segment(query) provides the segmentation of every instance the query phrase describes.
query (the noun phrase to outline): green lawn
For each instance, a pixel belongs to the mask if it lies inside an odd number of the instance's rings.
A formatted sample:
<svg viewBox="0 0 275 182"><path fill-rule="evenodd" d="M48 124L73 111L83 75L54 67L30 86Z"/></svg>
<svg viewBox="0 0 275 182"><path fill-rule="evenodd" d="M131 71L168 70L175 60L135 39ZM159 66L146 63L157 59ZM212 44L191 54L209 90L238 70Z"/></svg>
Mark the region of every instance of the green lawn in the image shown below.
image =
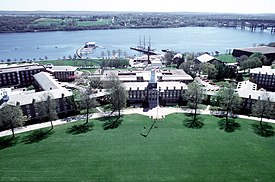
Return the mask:
<svg viewBox="0 0 275 182"><path fill-rule="evenodd" d="M32 23L35 25L44 26L52 26L50 25L54 24L58 25L62 23L62 19L56 18L40 18L36 20Z"/></svg>
<svg viewBox="0 0 275 182"><path fill-rule="evenodd" d="M221 54L217 56L214 57L226 63L235 63L236 62L236 58L235 58L230 54Z"/></svg>
<svg viewBox="0 0 275 182"><path fill-rule="evenodd" d="M275 137L267 138L260 137L254 133L251 124L256 122L238 119L242 129L230 134L218 129L217 124L218 118L211 116L204 116L205 126L201 129L190 129L183 126L184 114L174 114L166 117L164 121L158 122L147 138L141 137L140 132L145 133L152 123L147 116L135 115L128 115L123 117L121 125L117 129L107 130L102 130L103 119L93 121L94 127L92 131L76 135L67 133L68 129L78 123L72 123L54 128L53 133L38 142L27 144L23 143L24 138L30 136L28 132L17 136L18 143L13 146L0 150L0 181L76 181L123 181L127 182L134 181L218 181L259 181L266 182L275 180Z"/></svg>
<svg viewBox="0 0 275 182"><path fill-rule="evenodd" d="M97 59L93 60L87 60L79 59L81 60L76 59L78 60L54 60L40 61L36 61L37 63L42 64L52 64L56 66L60 65L69 66L81 66L85 65L92 66L100 66L101 62L102 61Z"/></svg>

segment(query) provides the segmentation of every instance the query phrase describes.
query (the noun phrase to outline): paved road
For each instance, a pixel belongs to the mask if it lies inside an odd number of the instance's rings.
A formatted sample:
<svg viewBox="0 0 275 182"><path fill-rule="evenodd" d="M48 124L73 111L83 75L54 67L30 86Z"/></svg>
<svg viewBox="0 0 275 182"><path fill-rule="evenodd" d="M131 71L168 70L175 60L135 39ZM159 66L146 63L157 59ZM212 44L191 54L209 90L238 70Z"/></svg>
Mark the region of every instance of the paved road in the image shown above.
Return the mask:
<svg viewBox="0 0 275 182"><path fill-rule="evenodd" d="M185 109L174 107L159 107L147 110L142 108L132 108L126 109L122 111L122 114L126 115L131 114L140 114L153 118L163 118L167 115L174 113L192 113L192 109ZM16 128L15 131L16 134L19 133L30 131L47 127L51 127L50 122L45 122L47 123L43 123L31 125L24 127ZM53 122L54 127L55 126L73 122L80 120L85 118L85 115L81 115L77 116L71 117L65 119L61 119L54 121ZM101 112L99 113L95 113L90 115L89 118L94 119L92 118L97 118L109 116L110 112ZM213 114L213 112L209 110L210 106L209 106L204 110L199 110L198 113L208 115ZM259 121L260 119L256 117L251 117L243 115L239 115L236 117L247 119ZM11 130L7 130L0 132L0 137L10 135L12 134ZM274 123L275 125L275 120L271 119L265 119L264 117L263 121L265 122ZM116 113L113 114L116 115Z"/></svg>

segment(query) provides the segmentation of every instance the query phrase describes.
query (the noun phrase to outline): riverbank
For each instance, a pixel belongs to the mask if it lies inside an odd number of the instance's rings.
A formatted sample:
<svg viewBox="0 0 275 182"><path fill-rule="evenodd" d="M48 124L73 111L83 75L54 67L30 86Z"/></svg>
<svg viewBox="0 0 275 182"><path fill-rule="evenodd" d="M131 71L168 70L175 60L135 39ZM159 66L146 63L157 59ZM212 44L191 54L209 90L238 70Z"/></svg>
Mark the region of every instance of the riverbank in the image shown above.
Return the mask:
<svg viewBox="0 0 275 182"><path fill-rule="evenodd" d="M244 29L246 27L254 32L257 28L263 30L269 28L275 27L275 15L271 14L265 15L227 14L207 13L154 13L150 12L138 13L130 13L98 12L45 12L41 13L37 12L10 12L0 11L0 15L5 15L0 17L0 32L6 33L17 32L36 32L59 31L93 30L120 29L168 28L191 27L215 27L238 28Z"/></svg>

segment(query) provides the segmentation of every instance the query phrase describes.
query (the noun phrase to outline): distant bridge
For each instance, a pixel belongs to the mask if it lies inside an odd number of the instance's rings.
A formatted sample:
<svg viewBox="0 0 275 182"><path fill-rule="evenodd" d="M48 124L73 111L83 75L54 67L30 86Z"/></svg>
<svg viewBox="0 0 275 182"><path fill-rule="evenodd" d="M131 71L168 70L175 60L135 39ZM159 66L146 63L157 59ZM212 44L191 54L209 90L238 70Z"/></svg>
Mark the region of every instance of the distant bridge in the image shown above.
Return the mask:
<svg viewBox="0 0 275 182"><path fill-rule="evenodd" d="M252 31L256 31L257 28L261 30L262 31L268 28L270 28L271 33L275 33L275 20L266 20L248 19L213 19L218 22L221 27L230 27L235 28L239 27L242 29L248 28Z"/></svg>

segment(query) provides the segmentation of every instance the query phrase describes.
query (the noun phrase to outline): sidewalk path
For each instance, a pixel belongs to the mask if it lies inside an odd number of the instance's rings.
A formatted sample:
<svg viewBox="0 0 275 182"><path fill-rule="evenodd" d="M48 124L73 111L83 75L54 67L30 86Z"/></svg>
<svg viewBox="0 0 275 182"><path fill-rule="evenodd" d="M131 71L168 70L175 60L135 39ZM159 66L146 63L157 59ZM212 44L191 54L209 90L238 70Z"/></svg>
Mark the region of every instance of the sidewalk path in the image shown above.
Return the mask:
<svg viewBox="0 0 275 182"><path fill-rule="evenodd" d="M157 107L152 109L134 108L130 108L126 109L121 112L123 115L134 114L139 114L155 118L163 118L167 115L174 113L192 113L192 109L184 109L176 107ZM34 130L43 128L50 127L50 122L46 122L44 123L36 124L18 128L15 129L15 134L21 133ZM78 121L82 119L85 119L85 115L78 115L80 116L75 116L57 120L52 122L54 126L55 126L73 122ZM109 116L110 112L99 112L101 113L97 113L91 114L89 118L91 119ZM249 116L241 115L237 115L237 117L251 120L260 121L260 118ZM208 107L204 110L198 110L198 114L210 115L211 111L209 110L210 106L206 106ZM0 132L0 137L10 135L12 134L11 130L7 130ZM265 122L274 123L275 125L275 120L273 119L268 119L264 118L263 121ZM117 113L113 114L116 115Z"/></svg>

